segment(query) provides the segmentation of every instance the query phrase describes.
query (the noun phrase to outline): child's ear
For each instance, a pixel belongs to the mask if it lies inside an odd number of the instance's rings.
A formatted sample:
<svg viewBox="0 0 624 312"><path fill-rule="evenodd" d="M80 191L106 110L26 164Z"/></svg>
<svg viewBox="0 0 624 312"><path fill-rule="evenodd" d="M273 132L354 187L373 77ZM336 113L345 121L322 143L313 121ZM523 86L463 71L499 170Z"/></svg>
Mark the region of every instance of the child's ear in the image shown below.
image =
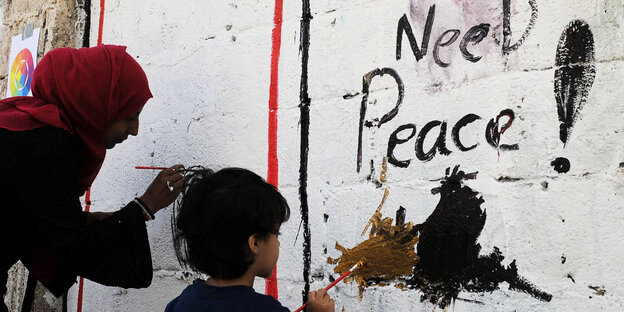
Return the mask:
<svg viewBox="0 0 624 312"><path fill-rule="evenodd" d="M254 235L250 235L248 239L248 246L250 250L253 254L259 254L259 248L260 242L259 238L257 234L252 234Z"/></svg>

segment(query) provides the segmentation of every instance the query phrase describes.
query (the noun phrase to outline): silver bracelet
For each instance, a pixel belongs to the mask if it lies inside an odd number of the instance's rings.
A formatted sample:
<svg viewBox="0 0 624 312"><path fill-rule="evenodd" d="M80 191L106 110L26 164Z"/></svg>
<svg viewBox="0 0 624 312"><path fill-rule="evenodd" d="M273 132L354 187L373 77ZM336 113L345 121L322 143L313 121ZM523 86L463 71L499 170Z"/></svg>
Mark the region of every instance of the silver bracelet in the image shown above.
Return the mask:
<svg viewBox="0 0 624 312"><path fill-rule="evenodd" d="M132 200L142 209L145 216L150 220L154 220L153 214L149 212L148 208L137 198L136 198Z"/></svg>

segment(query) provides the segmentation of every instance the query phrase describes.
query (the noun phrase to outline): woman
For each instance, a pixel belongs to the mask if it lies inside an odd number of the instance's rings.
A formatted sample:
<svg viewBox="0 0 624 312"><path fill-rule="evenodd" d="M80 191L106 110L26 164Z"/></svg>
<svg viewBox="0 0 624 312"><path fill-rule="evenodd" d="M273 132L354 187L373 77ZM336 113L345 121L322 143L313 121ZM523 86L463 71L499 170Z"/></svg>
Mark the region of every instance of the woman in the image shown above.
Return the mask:
<svg viewBox="0 0 624 312"><path fill-rule="evenodd" d="M25 264L31 275L41 282L56 296L63 294L75 283L77 275L105 285L125 287L148 287L152 277L152 264L145 223L159 210L171 204L179 194L183 181L178 165L160 172L142 196L131 201L123 208L113 213L83 213L79 198L92 183L101 167L106 151L125 140L130 135L137 135L140 113L147 100L152 97L145 74L137 62L120 46L99 46L79 49L65 48L52 50L39 63L33 76L33 97L13 97L0 101L0 233L3 249L0 255L0 295L6 293L7 271L19 259ZM0 311L7 309L1 299Z"/></svg>

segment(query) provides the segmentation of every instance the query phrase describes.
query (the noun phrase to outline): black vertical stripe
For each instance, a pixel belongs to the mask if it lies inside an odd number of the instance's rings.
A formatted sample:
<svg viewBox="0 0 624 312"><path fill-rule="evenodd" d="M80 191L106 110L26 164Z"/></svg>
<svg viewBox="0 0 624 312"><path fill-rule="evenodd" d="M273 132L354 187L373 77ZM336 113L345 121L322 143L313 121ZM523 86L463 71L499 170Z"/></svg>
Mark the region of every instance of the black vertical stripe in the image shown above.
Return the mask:
<svg viewBox="0 0 624 312"><path fill-rule="evenodd" d="M304 265L303 272L303 277L305 284L302 294L303 303L307 302L307 295L310 289L310 283L309 278L310 274L311 252L311 240L308 213L309 211L308 206L307 183L309 140L309 132L310 116L309 112L310 100L308 93L308 67L310 36L310 20L312 19L309 0L302 0L302 15L300 25L300 30L301 36L300 40L301 70L300 93L300 120L301 130L300 153L299 186L299 193L301 205L300 209L304 234L303 251L303 261Z"/></svg>
<svg viewBox="0 0 624 312"><path fill-rule="evenodd" d="M89 47L90 45L90 39L91 17L91 0L84 0L84 8L83 8L85 12L85 24L83 38L82 46L85 47Z"/></svg>

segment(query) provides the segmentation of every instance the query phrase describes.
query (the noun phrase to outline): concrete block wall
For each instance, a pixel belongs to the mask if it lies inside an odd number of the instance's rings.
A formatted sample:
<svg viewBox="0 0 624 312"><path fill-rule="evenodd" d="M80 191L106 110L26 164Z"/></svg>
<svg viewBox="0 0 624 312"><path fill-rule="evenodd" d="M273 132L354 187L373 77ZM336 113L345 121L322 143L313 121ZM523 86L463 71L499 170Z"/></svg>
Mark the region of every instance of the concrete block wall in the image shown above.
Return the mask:
<svg viewBox="0 0 624 312"><path fill-rule="evenodd" d="M237 165L267 176L269 129L269 105L275 13L281 17L278 75L277 150L279 188L291 204L292 218L282 226L280 258L277 265L280 302L294 310L301 304L306 278L311 289L322 288L339 275L327 260L342 256L335 243L350 249L371 238L361 234L388 189L389 195L379 212L393 219L399 207L405 207L405 220L422 226L415 249L421 260L419 271L387 280L378 269L360 293L358 283L340 283L330 292L341 311L427 311L449 309L457 311L523 311L622 310L624 294L622 249L624 164L623 47L621 24L624 20L624 6L617 0L487 1L483 0L323 1L260 1L256 0L149 2L109 0L104 5L102 42L124 45L146 70L154 96L142 113L140 134L110 151L92 190L92 211L114 211L142 193L156 173L133 170L134 165L202 165L217 169ZM198 275L189 274L177 264L171 242L169 208L148 224L155 274L152 287L140 290L111 288L85 282L82 311L159 311ZM438 270L457 262L450 256L459 249L475 250L477 244L481 247L468 265L458 268L464 280L450 281ZM91 3L90 45L95 45L100 15L100 3ZM477 173L452 192L448 190L455 166L466 173ZM457 242L443 239L476 230L477 240ZM68 295L68 311L77 310L77 286ZM507 277L484 274L475 280L467 271L507 272ZM502 258L479 268L497 249ZM380 178L384 156L390 158L384 180ZM417 56L411 46L407 26L421 55ZM438 247L437 260L432 257L424 248ZM263 293L265 283L258 278L254 286ZM397 39L401 37L401 57L397 58ZM366 89L362 81L369 72L371 77ZM485 223L475 224L474 213ZM477 197L460 197L473 191ZM358 145L362 146L358 170ZM385 75L373 74L379 68ZM428 38L426 53L423 38Z"/></svg>
<svg viewBox="0 0 624 312"><path fill-rule="evenodd" d="M2 33L0 39L0 51L7 56L0 59L0 68L8 68L8 57L11 46L11 39L15 36L22 33L24 27L31 22L35 28L41 28L38 51L39 60L46 52L58 47L81 47L84 36L84 25L85 19L84 0L2 0L0 4L2 8ZM4 69L0 75L0 91L6 94L6 81L8 72Z"/></svg>

